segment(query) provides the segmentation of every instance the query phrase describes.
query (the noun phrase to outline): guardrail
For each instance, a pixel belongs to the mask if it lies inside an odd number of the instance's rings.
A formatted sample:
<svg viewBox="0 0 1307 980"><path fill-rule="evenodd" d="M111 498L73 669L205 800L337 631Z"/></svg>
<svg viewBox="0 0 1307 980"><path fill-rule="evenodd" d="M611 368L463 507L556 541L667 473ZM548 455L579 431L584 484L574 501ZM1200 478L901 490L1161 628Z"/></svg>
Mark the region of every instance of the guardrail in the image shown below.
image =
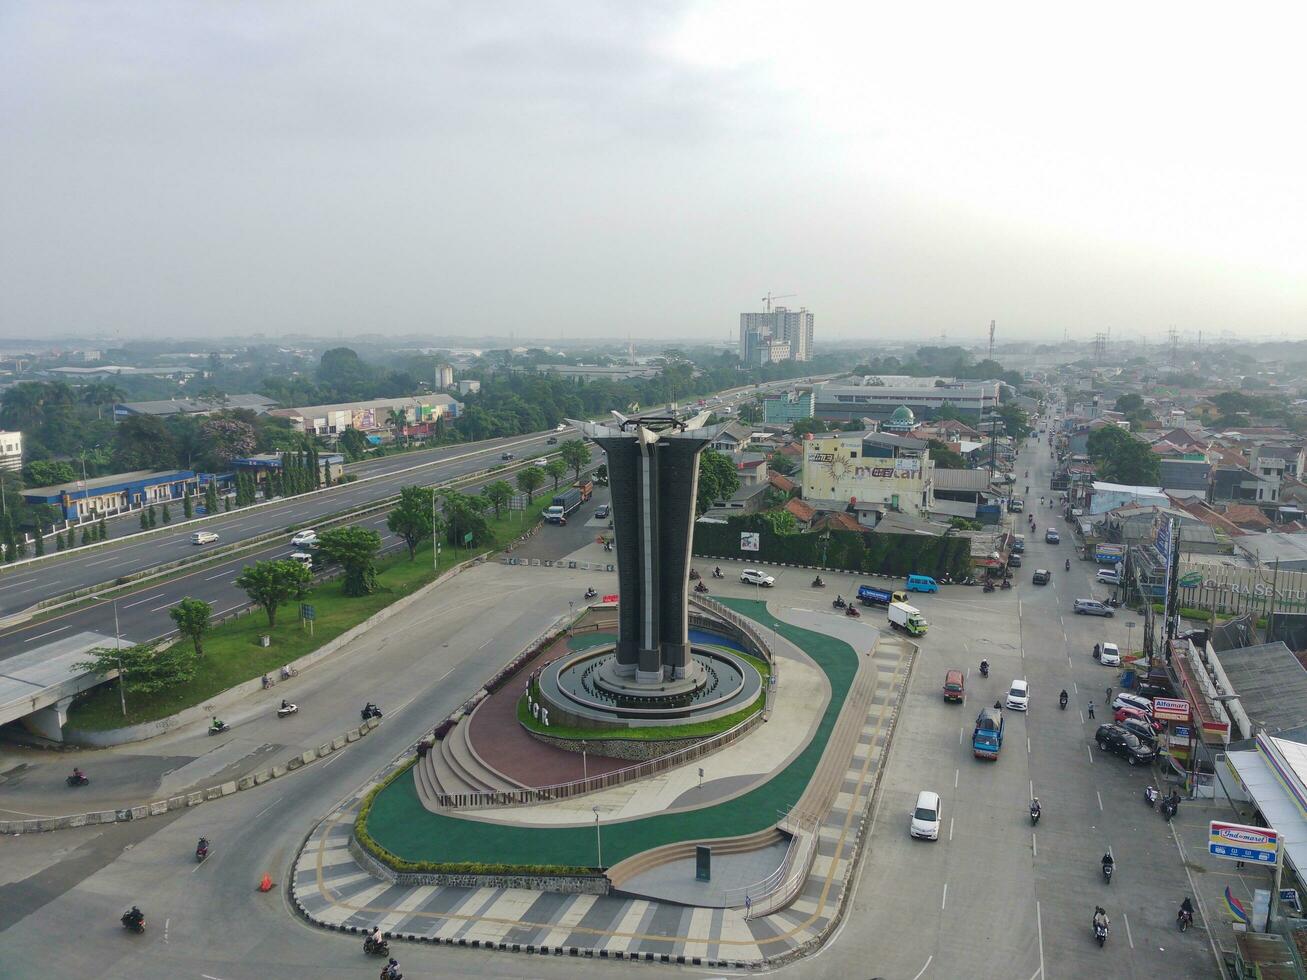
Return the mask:
<svg viewBox="0 0 1307 980"><path fill-rule="evenodd" d="M806 882L816 850L820 824L815 818L807 818L786 832L792 833L791 846L777 871L750 888L758 891L745 891L746 918L767 915L785 908L794 901Z"/></svg>
<svg viewBox="0 0 1307 980"><path fill-rule="evenodd" d="M746 909L746 917L751 917L760 900L767 901L773 895L782 891L782 886L795 878L791 870L803 864L806 873L806 865L796 859L800 851L806 847L809 839L815 840L818 823L814 818L796 818L790 811L781 813L777 828L790 835L790 841L782 860L775 871L759 881L743 886L726 890L723 894L724 907L732 908L744 905Z"/></svg>

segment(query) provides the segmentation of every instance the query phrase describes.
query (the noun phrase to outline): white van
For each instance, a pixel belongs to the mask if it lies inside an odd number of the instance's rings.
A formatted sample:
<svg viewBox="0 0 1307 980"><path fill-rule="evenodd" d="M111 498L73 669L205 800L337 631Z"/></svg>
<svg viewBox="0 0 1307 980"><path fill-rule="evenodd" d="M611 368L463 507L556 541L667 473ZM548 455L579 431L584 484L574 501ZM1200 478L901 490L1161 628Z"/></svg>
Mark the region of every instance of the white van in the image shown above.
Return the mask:
<svg viewBox="0 0 1307 980"><path fill-rule="evenodd" d="M288 556L290 560L298 562L307 568L312 570L313 564L313 556L307 552L295 551Z"/></svg>
<svg viewBox="0 0 1307 980"><path fill-rule="evenodd" d="M201 545L218 542L219 538L219 534L211 531L197 531L192 534L191 540L193 545Z"/></svg>
<svg viewBox="0 0 1307 980"><path fill-rule="evenodd" d="M317 541L316 531L313 529L306 529L298 532L291 538L291 545L297 548L308 546L316 545Z"/></svg>

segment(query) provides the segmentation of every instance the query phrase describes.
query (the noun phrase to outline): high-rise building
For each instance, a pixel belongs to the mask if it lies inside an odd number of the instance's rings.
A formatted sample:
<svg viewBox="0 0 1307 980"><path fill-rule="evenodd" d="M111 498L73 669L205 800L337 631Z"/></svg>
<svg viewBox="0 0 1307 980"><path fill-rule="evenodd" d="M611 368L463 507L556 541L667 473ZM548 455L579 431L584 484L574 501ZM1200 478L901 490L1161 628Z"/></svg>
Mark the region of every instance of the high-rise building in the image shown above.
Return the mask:
<svg viewBox="0 0 1307 980"><path fill-rule="evenodd" d="M814 328L814 315L805 309L795 311L782 306L778 306L769 312L759 313L742 313L740 319L740 357L745 363L752 364L779 359L806 361L811 360ZM785 344L789 347L784 358L759 355L756 349L770 341L775 344Z"/></svg>

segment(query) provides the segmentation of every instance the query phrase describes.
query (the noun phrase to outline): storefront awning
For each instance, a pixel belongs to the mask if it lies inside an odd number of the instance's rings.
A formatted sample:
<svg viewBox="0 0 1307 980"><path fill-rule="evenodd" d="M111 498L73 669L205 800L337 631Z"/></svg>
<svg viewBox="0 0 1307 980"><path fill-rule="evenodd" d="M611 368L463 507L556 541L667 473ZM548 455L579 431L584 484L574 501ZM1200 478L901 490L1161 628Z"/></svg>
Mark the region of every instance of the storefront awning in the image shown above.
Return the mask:
<svg viewBox="0 0 1307 980"><path fill-rule="evenodd" d="M1229 752L1225 759L1230 771L1252 799L1268 824L1280 834L1283 851L1294 868L1300 875L1307 874L1307 745L1259 734L1256 740L1256 748Z"/></svg>

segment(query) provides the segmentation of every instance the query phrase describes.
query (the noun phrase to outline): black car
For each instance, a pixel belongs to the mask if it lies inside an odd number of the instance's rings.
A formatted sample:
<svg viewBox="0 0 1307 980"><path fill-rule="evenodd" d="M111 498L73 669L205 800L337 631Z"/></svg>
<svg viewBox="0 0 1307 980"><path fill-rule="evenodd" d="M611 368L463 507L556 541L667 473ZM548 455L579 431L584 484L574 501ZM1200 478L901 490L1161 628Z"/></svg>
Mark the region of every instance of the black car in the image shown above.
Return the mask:
<svg viewBox="0 0 1307 980"><path fill-rule="evenodd" d="M547 445L554 445L558 443L557 437L551 436L546 439Z"/></svg>
<svg viewBox="0 0 1307 980"><path fill-rule="evenodd" d="M1145 765L1151 762L1156 755L1156 746L1147 744L1134 734L1118 725L1112 724L1104 724L1098 728L1095 739L1101 751L1124 757L1131 766Z"/></svg>
<svg viewBox="0 0 1307 980"><path fill-rule="evenodd" d="M1049 583L1051 579L1051 573L1046 569L1036 569L1033 575L1032 581L1034 585L1045 585Z"/></svg>
<svg viewBox="0 0 1307 980"><path fill-rule="evenodd" d="M1009 557L1008 566L1014 568L1021 567L1022 563L1022 554L1013 552Z"/></svg>

